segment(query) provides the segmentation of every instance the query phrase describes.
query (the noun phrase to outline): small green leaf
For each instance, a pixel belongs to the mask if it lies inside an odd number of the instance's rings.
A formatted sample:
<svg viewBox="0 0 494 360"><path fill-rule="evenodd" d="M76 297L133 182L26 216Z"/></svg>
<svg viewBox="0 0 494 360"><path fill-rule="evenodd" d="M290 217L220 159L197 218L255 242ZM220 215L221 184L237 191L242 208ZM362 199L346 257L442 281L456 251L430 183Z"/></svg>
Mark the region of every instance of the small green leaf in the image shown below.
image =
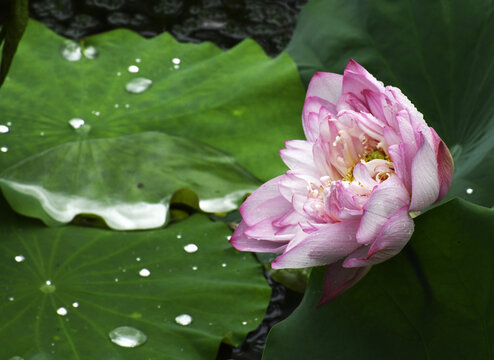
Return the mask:
<svg viewBox="0 0 494 360"><path fill-rule="evenodd" d="M338 298L317 309L322 292L322 283L325 267L313 270L308 289L301 305L291 316L274 327L269 335L264 359L370 359L489 359L494 352L494 329L491 325L494 320L494 297L491 290L494 273L494 263L491 258L494 251L494 210L475 205L460 199L455 199L431 210L415 219L416 229L410 242L402 253L382 264L377 265L356 285Z"/></svg>
<svg viewBox="0 0 494 360"><path fill-rule="evenodd" d="M236 252L226 240L230 232L224 224L211 222L203 215L195 215L163 230L132 232L118 232L73 226L57 228L47 228L13 213L2 200L0 227L2 232L0 247L0 334L2 345L0 352L5 360L17 355L27 359L167 359L215 359L218 347L222 340L238 345L247 333L257 327L263 318L270 296L270 290L257 263L252 255ZM125 339L114 338L118 333L134 331L120 327L130 327L142 333L146 340L139 346L139 340L132 337Z"/></svg>
<svg viewBox="0 0 494 360"><path fill-rule="evenodd" d="M154 132L119 137L66 143L29 158L11 167L0 174L0 187L14 210L25 215L42 219L47 225L58 225L70 222L77 214L89 214L102 217L112 229L125 230L161 227L168 219L168 208L173 194L180 189L191 188L199 199L198 207L207 212L228 211L236 209L245 195L259 186L259 182L234 162L231 157L206 145L180 137Z"/></svg>

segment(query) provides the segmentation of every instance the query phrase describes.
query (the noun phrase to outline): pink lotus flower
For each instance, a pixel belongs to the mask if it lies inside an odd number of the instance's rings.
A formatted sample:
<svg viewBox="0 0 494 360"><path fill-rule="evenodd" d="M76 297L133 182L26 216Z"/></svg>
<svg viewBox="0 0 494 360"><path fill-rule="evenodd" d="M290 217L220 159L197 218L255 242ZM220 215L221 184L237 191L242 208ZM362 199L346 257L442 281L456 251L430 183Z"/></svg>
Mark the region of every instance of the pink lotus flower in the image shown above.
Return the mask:
<svg viewBox="0 0 494 360"><path fill-rule="evenodd" d="M382 262L395 255L406 245L414 230L414 224L409 212L421 211L441 199L447 192L452 182L453 162L449 150L433 129L427 126L422 115L399 89L390 86L386 87L352 59L346 67L343 76L331 73L316 73L309 84L302 116L306 140L287 141L280 155L290 170L264 184L245 201L240 209L243 219L231 238L231 244L239 250L282 254L272 262L273 269L311 267L329 264L324 279L324 290L321 304L339 295L361 278L373 264Z"/></svg>

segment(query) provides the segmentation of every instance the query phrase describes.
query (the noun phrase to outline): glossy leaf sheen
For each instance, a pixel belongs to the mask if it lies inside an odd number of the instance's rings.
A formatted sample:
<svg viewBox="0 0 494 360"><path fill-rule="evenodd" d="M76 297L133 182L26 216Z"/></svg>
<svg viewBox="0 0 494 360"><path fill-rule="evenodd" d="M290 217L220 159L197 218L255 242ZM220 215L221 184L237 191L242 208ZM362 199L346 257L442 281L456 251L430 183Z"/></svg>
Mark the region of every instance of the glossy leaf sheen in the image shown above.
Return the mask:
<svg viewBox="0 0 494 360"><path fill-rule="evenodd" d="M422 215L415 219L416 230L409 244L402 253L382 264L374 266L362 280L345 294L321 307L315 308L321 297L324 268L319 268L312 273L309 287L301 305L289 318L274 327L269 335L264 360L279 359L380 359L488 359L494 354L492 318L494 307L494 298L490 289L494 275L494 263L491 258L494 251L494 210L478 206L459 199L455 199Z"/></svg>
<svg viewBox="0 0 494 360"><path fill-rule="evenodd" d="M458 0L450 1L403 1L381 0L375 1L353 0L346 1L332 0L312 0L305 6L298 19L296 30L287 50L297 63L306 85L315 71L342 72L348 60L353 57L384 83L399 87L424 115L427 122L434 127L452 150L456 169L454 181L448 197L459 196L483 205L490 206L494 205L494 189L491 184L494 174L494 143L492 139L494 135L494 64L491 60L494 55L494 43L491 38L494 31L494 9L491 1L478 1L471 3Z"/></svg>
<svg viewBox="0 0 494 360"><path fill-rule="evenodd" d="M47 225L57 225L69 222L78 214L93 214L102 217L111 228L122 230L161 227L168 218L168 207L172 194L183 188L193 189L202 200L198 203L203 210L212 212L234 210L245 194L258 186L257 180L235 163L231 157L206 145L180 137L154 132L148 132L122 137L69 142L29 158L4 171L0 176L0 187L14 209L22 214L42 219Z"/></svg>
<svg viewBox="0 0 494 360"><path fill-rule="evenodd" d="M247 332L256 328L262 319L269 300L270 290L253 256L236 252L229 244L225 237L231 233L223 223L213 223L203 215L196 215L162 230L134 232L120 232L78 227L48 228L16 215L2 203L1 218L2 240L0 244L0 318L1 356L6 359L16 355L24 358L65 359L184 359L214 359L221 340L239 344ZM147 342L131 350L110 342L109 331L122 326L130 326L140 330L147 336ZM183 326L176 323L175 318L182 314L189 314L192 318L190 325ZM193 242L199 249L193 253L184 252L184 246ZM143 269L148 269L150 273L146 278L138 274ZM47 279L56 287L45 288ZM15 261L18 255L24 256L23 261Z"/></svg>
<svg viewBox="0 0 494 360"><path fill-rule="evenodd" d="M83 55L79 61L68 61L60 54L65 40L31 19L9 74L10 81L0 90L0 124L12 123L9 133L0 135L0 146L8 146L8 152L0 155L0 167L5 168L29 156L66 142L118 136L148 131L160 131L202 141L232 155L243 166L262 181L278 175L286 169L277 153L286 139L301 137L300 115L304 97L304 91L294 63L286 53L274 59L269 58L254 41L248 39L226 53L210 43L194 44L179 43L166 33L151 39L144 39L135 33L121 29L90 37L82 41L82 53L93 45L97 51L97 58L91 59ZM152 80L152 86L140 94L130 93L125 88L128 82L138 77ZM73 118L82 118L91 130L87 133L75 131L68 123ZM138 66L137 74L129 71L129 66ZM172 59L180 59L180 63L175 65Z"/></svg>

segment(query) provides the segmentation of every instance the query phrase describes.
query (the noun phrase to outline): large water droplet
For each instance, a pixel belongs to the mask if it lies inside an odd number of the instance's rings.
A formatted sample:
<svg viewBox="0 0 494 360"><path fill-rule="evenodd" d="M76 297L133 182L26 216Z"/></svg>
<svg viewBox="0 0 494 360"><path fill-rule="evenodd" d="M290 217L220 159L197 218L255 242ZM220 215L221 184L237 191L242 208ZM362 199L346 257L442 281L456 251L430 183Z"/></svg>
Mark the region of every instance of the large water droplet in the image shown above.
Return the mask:
<svg viewBox="0 0 494 360"><path fill-rule="evenodd" d="M61 51L62 56L67 60L70 61L78 61L82 58L81 48L79 44L71 40L66 40L62 46Z"/></svg>
<svg viewBox="0 0 494 360"><path fill-rule="evenodd" d="M9 131L9 127L5 125L0 125L0 133L8 133Z"/></svg>
<svg viewBox="0 0 494 360"><path fill-rule="evenodd" d="M143 344L147 341L147 336L140 330L133 327L127 326L122 326L116 328L109 332L109 336L112 342L120 346L128 348L133 348L139 346Z"/></svg>
<svg viewBox="0 0 494 360"><path fill-rule="evenodd" d="M82 119L78 118L74 118L70 120L69 121L69 125L74 129L78 129L82 127L85 123L86 122Z"/></svg>
<svg viewBox="0 0 494 360"><path fill-rule="evenodd" d="M19 263L24 261L25 259L26 258L22 255L18 255L14 257L15 261Z"/></svg>
<svg viewBox="0 0 494 360"><path fill-rule="evenodd" d="M8 147L2 147L1 146L0 151L5 153L6 152L8 151Z"/></svg>
<svg viewBox="0 0 494 360"><path fill-rule="evenodd" d="M128 67L128 71L132 73L136 73L139 72L139 67L135 65L132 65Z"/></svg>
<svg viewBox="0 0 494 360"><path fill-rule="evenodd" d="M188 314L181 314L176 317L175 320L179 325L187 326L187 325L191 324L192 320L192 317Z"/></svg>
<svg viewBox="0 0 494 360"><path fill-rule="evenodd" d="M466 191L466 193L470 195L471 194L473 193L473 189L471 188L467 188Z"/></svg>
<svg viewBox="0 0 494 360"><path fill-rule="evenodd" d="M74 118L68 121L69 124L73 129L77 131L77 133L84 134L86 134L90 132L91 126L87 124L86 124L84 120L80 118Z"/></svg>
<svg viewBox="0 0 494 360"><path fill-rule="evenodd" d="M184 250L188 253L194 253L198 250L198 246L195 244L191 244L193 243L189 244L188 244L184 246Z"/></svg>
<svg viewBox="0 0 494 360"><path fill-rule="evenodd" d="M95 59L98 55L99 54L97 49L93 46L89 46L85 48L83 52L85 57L89 59Z"/></svg>
<svg viewBox="0 0 494 360"><path fill-rule="evenodd" d="M142 277L146 277L150 276L151 272L148 269L144 268L139 271L139 275Z"/></svg>
<svg viewBox="0 0 494 360"><path fill-rule="evenodd" d="M67 315L68 312L66 308L65 307L62 307L58 308L56 312L57 312L58 315L63 316Z"/></svg>
<svg viewBox="0 0 494 360"><path fill-rule="evenodd" d="M49 280L47 280L44 284L40 286L40 289L42 292L47 294L52 293L56 290L56 286Z"/></svg>
<svg viewBox="0 0 494 360"><path fill-rule="evenodd" d="M140 77L133 79L126 84L125 89L129 92L135 94L139 94L149 89L152 84L152 80L146 78Z"/></svg>
<svg viewBox="0 0 494 360"><path fill-rule="evenodd" d="M173 58L172 61L173 64L178 65L181 63L181 59L177 58Z"/></svg>

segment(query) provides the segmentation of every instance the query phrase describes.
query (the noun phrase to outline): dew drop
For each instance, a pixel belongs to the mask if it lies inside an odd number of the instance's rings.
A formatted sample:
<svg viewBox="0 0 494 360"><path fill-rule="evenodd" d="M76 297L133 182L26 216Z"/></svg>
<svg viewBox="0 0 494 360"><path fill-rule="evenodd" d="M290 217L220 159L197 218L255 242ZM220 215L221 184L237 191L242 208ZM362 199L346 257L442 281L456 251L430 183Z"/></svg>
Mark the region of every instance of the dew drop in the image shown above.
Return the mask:
<svg viewBox="0 0 494 360"><path fill-rule="evenodd" d="M471 188L467 188L466 191L466 193L470 195L471 194L473 193L473 189Z"/></svg>
<svg viewBox="0 0 494 360"><path fill-rule="evenodd" d="M58 308L56 312L57 312L58 315L62 316L66 316L67 314L68 313L66 308L65 307L61 307L59 308Z"/></svg>
<svg viewBox="0 0 494 360"><path fill-rule="evenodd" d="M180 314L182 315L178 315L175 319L176 323L177 323L180 325L186 326L192 323L192 317L188 314Z"/></svg>
<svg viewBox="0 0 494 360"><path fill-rule="evenodd" d="M45 136L45 134L42 130L40 133L40 136Z"/></svg>
<svg viewBox="0 0 494 360"><path fill-rule="evenodd" d="M222 267L226 267L228 265L226 263L222 263L221 265Z"/></svg>
<svg viewBox="0 0 494 360"><path fill-rule="evenodd" d="M11 123L10 121L6 123L8 127L9 126L12 126L12 121Z"/></svg>
<svg viewBox="0 0 494 360"><path fill-rule="evenodd" d="M0 133L8 133L9 131L9 127L5 125L0 125Z"/></svg>
<svg viewBox="0 0 494 360"><path fill-rule="evenodd" d="M127 326L122 326L114 329L109 332L109 336L112 342L120 346L128 348L133 348L139 346L143 344L147 341L147 336L140 330L133 327Z"/></svg>
<svg viewBox="0 0 494 360"><path fill-rule="evenodd" d="M8 298L9 301L14 301L15 299L15 298L11 296L11 297Z"/></svg>
<svg viewBox="0 0 494 360"><path fill-rule="evenodd" d="M14 257L15 261L19 263L24 261L25 259L26 258L22 255L18 255Z"/></svg>
<svg viewBox="0 0 494 360"><path fill-rule="evenodd" d="M150 276L151 272L148 269L144 268L139 271L139 275L142 277L146 277Z"/></svg>
<svg viewBox="0 0 494 360"><path fill-rule="evenodd" d="M247 321L242 321L242 325L247 325Z"/></svg>
<svg viewBox="0 0 494 360"><path fill-rule="evenodd" d="M128 71L132 73L137 73L139 71L139 67L135 65L132 65L128 67Z"/></svg>
<svg viewBox="0 0 494 360"><path fill-rule="evenodd" d="M183 238L182 237L182 234L177 234L176 238L179 239Z"/></svg>
<svg viewBox="0 0 494 360"><path fill-rule="evenodd" d="M114 280L116 282L120 281L119 280L117 276Z"/></svg>
<svg viewBox="0 0 494 360"><path fill-rule="evenodd" d="M137 63L141 63L141 59L140 58L136 58L135 61Z"/></svg>
<svg viewBox="0 0 494 360"><path fill-rule="evenodd" d="M62 46L61 51L62 56L67 60L72 62L77 61L79 61L82 57L81 48L79 44L74 41L70 40L66 40Z"/></svg>
<svg viewBox="0 0 494 360"><path fill-rule="evenodd" d="M56 286L49 280L48 279L45 283L40 286L40 289L43 293L48 294L55 292L56 288Z"/></svg>
<svg viewBox="0 0 494 360"><path fill-rule="evenodd" d="M84 56L89 59L95 59L98 55L99 54L97 48L93 46L89 46L85 48L83 52Z"/></svg>
<svg viewBox="0 0 494 360"><path fill-rule="evenodd" d="M196 266L192 266L192 270L196 271L197 269L198 271L198 267Z"/></svg>
<svg viewBox="0 0 494 360"><path fill-rule="evenodd" d="M2 147L1 146L0 151L5 153L6 152L8 151L8 147Z"/></svg>
<svg viewBox="0 0 494 360"><path fill-rule="evenodd" d="M178 65L181 63L181 59L177 58L173 58L172 61L173 64Z"/></svg>
<svg viewBox="0 0 494 360"><path fill-rule="evenodd" d="M138 256L136 259L137 262L140 262L141 260L140 256L139 258Z"/></svg>
<svg viewBox="0 0 494 360"><path fill-rule="evenodd" d="M130 108L130 104L125 104L125 108Z"/></svg>
<svg viewBox="0 0 494 360"><path fill-rule="evenodd" d="M80 129L85 123L86 122L82 119L78 118L74 118L68 121L69 125L74 129Z"/></svg>
<svg viewBox="0 0 494 360"><path fill-rule="evenodd" d="M119 104L117 103L118 104L114 104L114 108L119 108Z"/></svg>
<svg viewBox="0 0 494 360"><path fill-rule="evenodd" d="M120 76L123 74L121 72L116 72L118 73L115 75Z"/></svg>
<svg viewBox="0 0 494 360"><path fill-rule="evenodd" d="M226 236L226 238L229 242L231 239L231 235L227 235L229 236Z"/></svg>
<svg viewBox="0 0 494 360"><path fill-rule="evenodd" d="M142 93L148 89L149 89L152 84L152 80L146 78L140 77L133 79L126 84L125 88L129 93L138 94Z"/></svg>
<svg viewBox="0 0 494 360"><path fill-rule="evenodd" d="M73 302L72 305L74 308L78 308L79 307L79 303L77 302Z"/></svg>
<svg viewBox="0 0 494 360"><path fill-rule="evenodd" d="M194 253L198 250L198 246L194 244L190 243L192 244L188 244L184 246L184 250L188 253Z"/></svg>

